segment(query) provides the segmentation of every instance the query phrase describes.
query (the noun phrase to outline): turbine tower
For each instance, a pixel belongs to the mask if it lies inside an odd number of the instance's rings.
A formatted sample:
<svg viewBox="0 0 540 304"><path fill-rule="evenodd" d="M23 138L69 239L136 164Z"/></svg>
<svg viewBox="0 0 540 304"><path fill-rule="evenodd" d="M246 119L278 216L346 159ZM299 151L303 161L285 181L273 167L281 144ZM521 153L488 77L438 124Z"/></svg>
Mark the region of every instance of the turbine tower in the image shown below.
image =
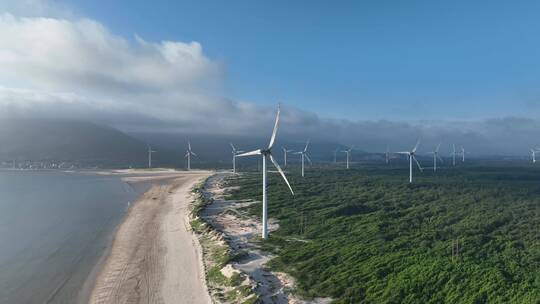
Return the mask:
<svg viewBox="0 0 540 304"><path fill-rule="evenodd" d="M308 155L307 151L310 141L311 140L308 140L305 147L303 151L296 152L293 154L300 154L302 157L302 177L304 177L304 169L305 157L310 163L311 164L312 162Z"/></svg>
<svg viewBox="0 0 540 304"><path fill-rule="evenodd" d="M232 149L232 153L233 157L232 159L233 169L233 173L236 173L236 160L235 160L238 153L241 153L245 151L237 150L235 147L231 142L230 145Z"/></svg>
<svg viewBox="0 0 540 304"><path fill-rule="evenodd" d="M188 171L191 170L191 156L198 156L193 152L192 151L191 146L189 140L188 143L188 150L187 148L185 157L187 158L187 169Z"/></svg>
<svg viewBox="0 0 540 304"><path fill-rule="evenodd" d="M534 149L535 148L531 148L530 151L531 153L532 163L536 163L536 152L540 152L539 151Z"/></svg>
<svg viewBox="0 0 540 304"><path fill-rule="evenodd" d="M466 153L464 148L465 147L461 146L461 150L462 162L465 162L465 153Z"/></svg>
<svg viewBox="0 0 540 304"><path fill-rule="evenodd" d="M148 168L152 168L152 153L154 153L157 151L152 150L151 146L148 146Z"/></svg>
<svg viewBox="0 0 540 304"><path fill-rule="evenodd" d="M390 154L389 147L387 144L385 155L386 164L390 163L389 162Z"/></svg>
<svg viewBox="0 0 540 304"><path fill-rule="evenodd" d="M453 166L457 165L456 164L456 149L455 144L451 145L453 146L452 158Z"/></svg>
<svg viewBox="0 0 540 304"><path fill-rule="evenodd" d="M266 163L267 159L271 161L278 171L287 185L293 195L295 195L284 173L277 162L273 157L271 151L275 141L277 134L279 123L280 110L280 106L278 105L276 118L273 130L269 144L267 148L263 149L259 149L249 152L244 153L237 155L239 157L261 155L262 159L262 182L263 186L262 217L262 238L267 240L268 234L268 213L267 190L267 169Z"/></svg>
<svg viewBox="0 0 540 304"><path fill-rule="evenodd" d="M351 147L347 150L340 151L343 153L346 153L346 168L349 169L349 164L350 152L352 151L353 147Z"/></svg>
<svg viewBox="0 0 540 304"><path fill-rule="evenodd" d="M429 152L432 154L433 154L434 167L434 172L438 171L437 170L437 160L441 160L439 161L443 162L443 160L439 155L439 151L441 144L442 143L439 143L436 148L435 151Z"/></svg>
<svg viewBox="0 0 540 304"><path fill-rule="evenodd" d="M415 156L416 155L416 151L420 143L420 140L418 140L416 144L412 150L411 151L397 152L399 154L403 154L407 155L409 160L410 170L409 182L412 183L413 181L413 160L415 161L420 171L423 171L423 169L418 161Z"/></svg>
<svg viewBox="0 0 540 304"><path fill-rule="evenodd" d="M287 167L287 153L289 152L293 152L293 150L289 150L285 147L282 147L282 149L284 153L284 167Z"/></svg>

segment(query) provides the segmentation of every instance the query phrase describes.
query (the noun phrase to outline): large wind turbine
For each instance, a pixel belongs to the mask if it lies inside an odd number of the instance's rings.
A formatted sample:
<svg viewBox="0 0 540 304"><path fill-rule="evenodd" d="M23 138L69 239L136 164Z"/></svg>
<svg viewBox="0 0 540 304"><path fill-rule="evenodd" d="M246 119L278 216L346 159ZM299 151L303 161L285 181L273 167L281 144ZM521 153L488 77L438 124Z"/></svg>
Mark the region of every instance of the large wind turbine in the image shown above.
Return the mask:
<svg viewBox="0 0 540 304"><path fill-rule="evenodd" d="M349 169L349 162L350 152L352 151L353 147L351 147L347 150L340 151L343 153L346 153L346 168Z"/></svg>
<svg viewBox="0 0 540 304"><path fill-rule="evenodd" d="M396 152L399 154L404 154L408 156L410 165L410 175L409 182L412 183L413 179L413 158L421 172L423 169L418 161L415 156L416 155L416 151L420 143L419 139L416 144L412 150L410 151Z"/></svg>
<svg viewBox="0 0 540 304"><path fill-rule="evenodd" d="M148 146L148 168L152 168L152 153L154 153L157 151L152 150L151 146Z"/></svg>
<svg viewBox="0 0 540 304"><path fill-rule="evenodd" d="M302 177L304 177L304 169L305 157L311 164L312 162L308 155L307 151L310 141L308 140L305 147L303 151L296 152L293 154L300 154L302 157Z"/></svg>
<svg viewBox="0 0 540 304"><path fill-rule="evenodd" d="M236 158L238 153L241 153L245 151L237 150L235 147L231 142L230 145L232 149L232 153L233 157L232 159L233 169L233 173L236 173Z"/></svg>
<svg viewBox="0 0 540 304"><path fill-rule="evenodd" d="M278 105L276 118L274 126L269 145L266 149L259 149L249 152L243 153L236 156L241 157L247 156L262 155L262 165L263 195L262 222L262 238L265 239L268 237L268 217L267 213L268 209L267 196L267 175L266 162L268 158L271 161L278 171L294 196L294 193L284 173L277 162L273 157L271 151L275 141L278 129L279 123L280 110L280 106Z"/></svg>
<svg viewBox="0 0 540 304"><path fill-rule="evenodd" d="M282 149L284 153L284 167L287 167L287 153L289 152L293 152L293 150L290 150L285 147L282 147Z"/></svg>
<svg viewBox="0 0 540 304"><path fill-rule="evenodd" d="M198 156L193 152L192 151L191 146L189 140L188 143L188 150L187 148L185 157L187 158L187 169L188 171L191 170L191 156Z"/></svg>
<svg viewBox="0 0 540 304"><path fill-rule="evenodd" d="M443 160L439 155L439 151L441 144L442 143L439 143L434 151L429 153L433 154L434 167L434 172L436 172L437 168L437 160L441 160L439 161L443 162Z"/></svg>

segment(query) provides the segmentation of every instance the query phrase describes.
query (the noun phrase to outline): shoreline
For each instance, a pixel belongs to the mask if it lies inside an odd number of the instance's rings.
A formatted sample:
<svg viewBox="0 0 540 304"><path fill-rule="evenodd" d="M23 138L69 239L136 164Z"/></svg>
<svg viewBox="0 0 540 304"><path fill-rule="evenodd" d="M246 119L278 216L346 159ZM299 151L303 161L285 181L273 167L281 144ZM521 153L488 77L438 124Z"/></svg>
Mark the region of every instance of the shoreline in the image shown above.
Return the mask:
<svg viewBox="0 0 540 304"><path fill-rule="evenodd" d="M188 229L189 223L185 227L185 220L188 216L191 189L198 181L211 175L211 171L181 171L163 170L151 171L123 170L110 172L100 172L107 175L118 175L138 193L138 197L130 206L123 218L111 234L104 252L90 272L78 296L78 303L108 303L139 302L143 299L160 299L163 303L175 302L174 298L182 297L177 288L183 279L177 275L185 270L181 256L186 248L180 247L192 244L191 252L198 256L199 272L204 269L201 264L202 258L196 239L187 244L179 242L179 238L188 236L195 238ZM133 286L133 279L138 275L142 277L150 274L157 283L148 284L146 294L140 295L135 289L139 288L140 280ZM197 290L207 288L205 282L191 277L194 274L188 274L187 278L202 284ZM118 269L131 276L119 276ZM152 259L154 263L149 264L146 259ZM186 229L179 227L182 222ZM206 276L202 272L202 280ZM120 279L120 285L115 281ZM163 246L167 250L160 250ZM204 298L204 291L200 296ZM134 262L139 261L141 266ZM144 238L139 237L144 234Z"/></svg>

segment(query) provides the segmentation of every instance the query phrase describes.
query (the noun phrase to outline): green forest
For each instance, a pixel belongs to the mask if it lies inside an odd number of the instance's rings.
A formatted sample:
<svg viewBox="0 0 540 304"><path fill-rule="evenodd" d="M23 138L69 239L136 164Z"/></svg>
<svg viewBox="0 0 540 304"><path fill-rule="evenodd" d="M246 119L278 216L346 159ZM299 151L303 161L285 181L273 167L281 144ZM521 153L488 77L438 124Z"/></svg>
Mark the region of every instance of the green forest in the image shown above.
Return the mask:
<svg viewBox="0 0 540 304"><path fill-rule="evenodd" d="M297 280L297 292L306 298L319 297L331 297L338 303L540 303L540 167L511 165L488 165L478 164L465 167L444 168L436 173L427 170L422 173L415 171L415 184L408 184L408 168L367 165L348 170L328 167L307 168L305 178L300 177L298 167L288 168L287 175L296 194L292 196L279 176L269 172L269 216L279 220L280 228L261 244L266 249L276 253L277 257L270 262L269 268L290 273ZM229 178L229 185L242 186L230 194L230 199L247 199L262 200L261 174L252 172ZM248 212L260 217L261 203L248 208Z"/></svg>

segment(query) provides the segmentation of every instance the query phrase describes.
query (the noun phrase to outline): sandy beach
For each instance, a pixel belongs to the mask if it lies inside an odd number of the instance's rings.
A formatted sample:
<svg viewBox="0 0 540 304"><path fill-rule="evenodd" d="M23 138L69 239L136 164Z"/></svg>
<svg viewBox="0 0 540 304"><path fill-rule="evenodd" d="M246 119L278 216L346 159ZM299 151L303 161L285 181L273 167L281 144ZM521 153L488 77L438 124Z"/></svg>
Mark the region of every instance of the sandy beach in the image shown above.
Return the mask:
<svg viewBox="0 0 540 304"><path fill-rule="evenodd" d="M212 173L208 171L174 172L169 171L157 172L150 171L142 172L127 171L114 173L122 175L124 180L130 183L146 183L149 188L136 203L132 204L125 219L116 231L110 251L97 274L94 286L89 297L89 303L211 303L206 285L200 247L197 238L190 232L188 214L192 188L195 184Z"/></svg>

